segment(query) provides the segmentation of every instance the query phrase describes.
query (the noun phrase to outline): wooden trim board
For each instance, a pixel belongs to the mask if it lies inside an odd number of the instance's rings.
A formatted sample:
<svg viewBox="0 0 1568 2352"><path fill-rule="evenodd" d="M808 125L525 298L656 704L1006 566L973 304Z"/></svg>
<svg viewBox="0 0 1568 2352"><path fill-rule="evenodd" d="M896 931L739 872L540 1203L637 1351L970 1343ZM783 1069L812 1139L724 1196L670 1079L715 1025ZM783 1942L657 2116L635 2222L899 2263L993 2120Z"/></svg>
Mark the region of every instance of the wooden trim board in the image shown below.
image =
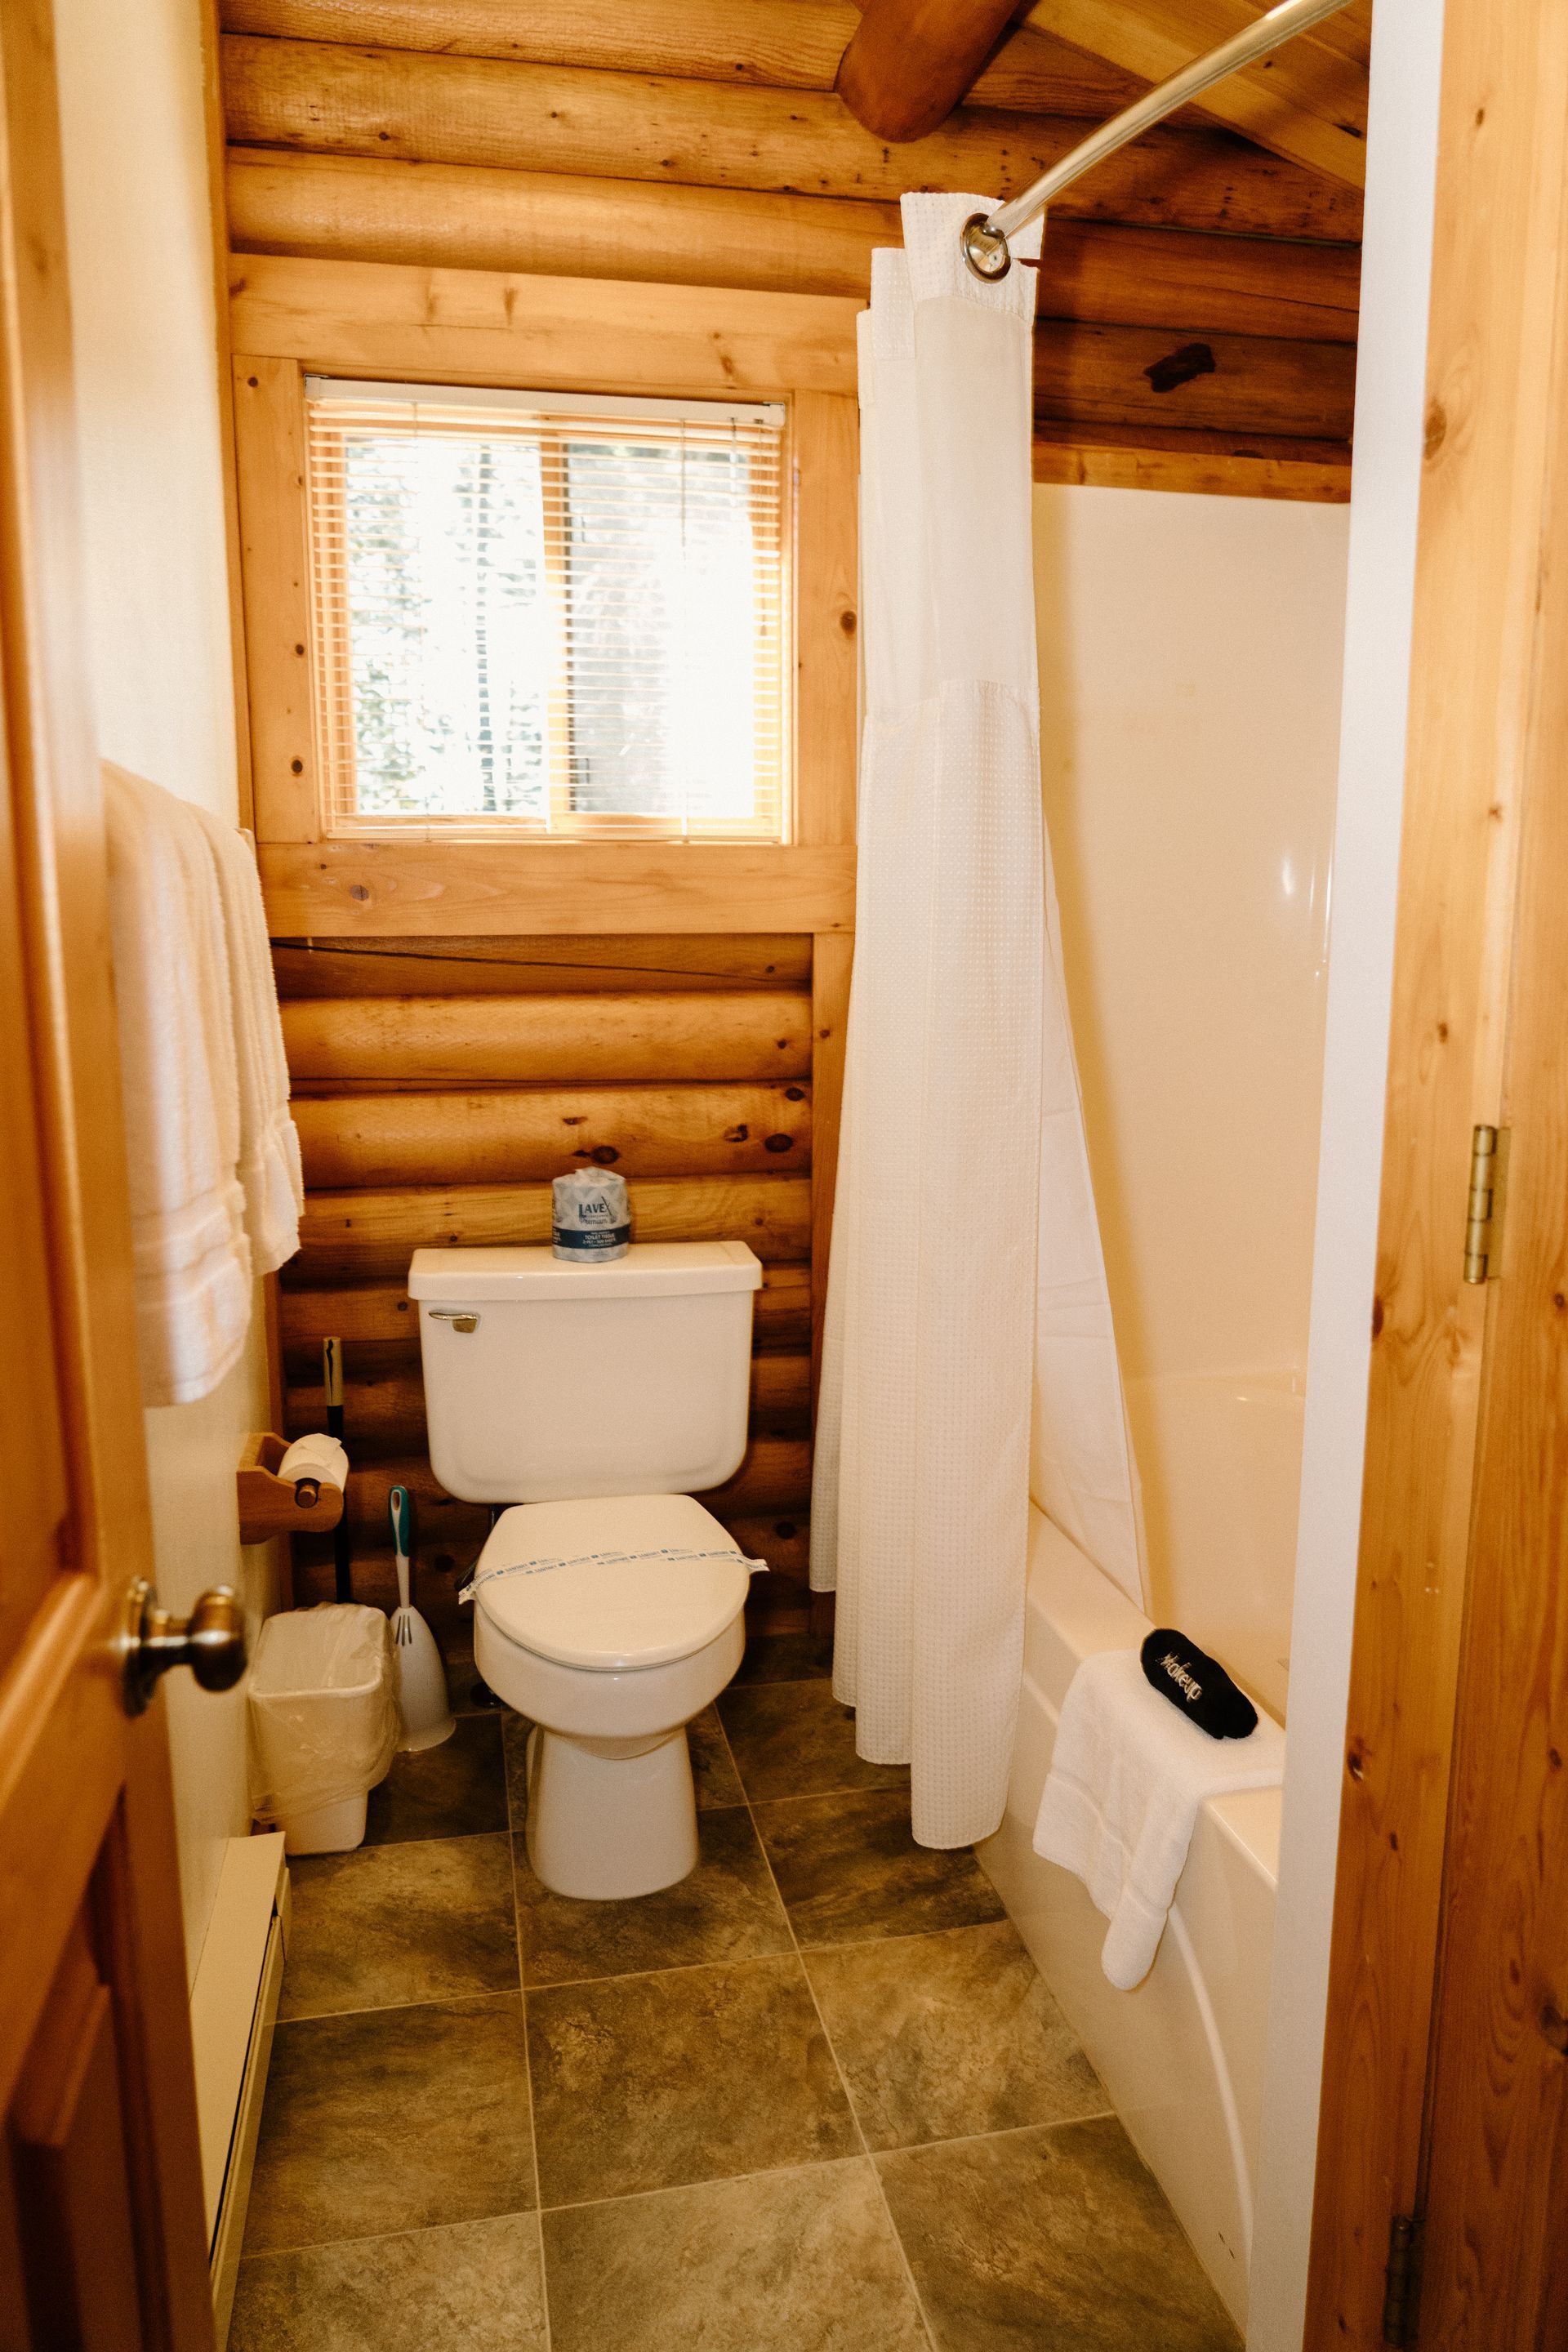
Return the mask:
<svg viewBox="0 0 1568 2352"><path fill-rule="evenodd" d="M698 397L777 396L795 389L856 395L856 301L846 299L595 278L543 278L500 272L250 255L236 257L229 283L234 350L369 377L506 383L542 388Z"/></svg>
<svg viewBox="0 0 1568 2352"><path fill-rule="evenodd" d="M264 840L258 851L270 929L280 936L416 936L439 930L475 936L522 933L842 932L853 929L855 851L849 846L474 842L397 843L347 840L302 845Z"/></svg>

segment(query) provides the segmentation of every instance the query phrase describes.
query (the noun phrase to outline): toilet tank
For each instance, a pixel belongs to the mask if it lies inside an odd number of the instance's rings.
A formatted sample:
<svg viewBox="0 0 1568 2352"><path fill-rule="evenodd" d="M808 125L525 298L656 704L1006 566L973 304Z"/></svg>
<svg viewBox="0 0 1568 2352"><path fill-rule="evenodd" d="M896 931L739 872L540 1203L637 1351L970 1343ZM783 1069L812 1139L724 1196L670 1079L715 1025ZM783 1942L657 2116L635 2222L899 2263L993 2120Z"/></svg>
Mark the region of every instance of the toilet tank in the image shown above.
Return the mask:
<svg viewBox="0 0 1568 2352"><path fill-rule="evenodd" d="M408 1290L417 1306L431 1465L442 1487L461 1500L509 1504L633 1494L700 1492L721 1484L740 1465L747 1436L752 1297L762 1281L761 1265L744 1244L726 1242L632 1244L626 1257L610 1264L566 1263L544 1246L419 1249L411 1260Z"/></svg>

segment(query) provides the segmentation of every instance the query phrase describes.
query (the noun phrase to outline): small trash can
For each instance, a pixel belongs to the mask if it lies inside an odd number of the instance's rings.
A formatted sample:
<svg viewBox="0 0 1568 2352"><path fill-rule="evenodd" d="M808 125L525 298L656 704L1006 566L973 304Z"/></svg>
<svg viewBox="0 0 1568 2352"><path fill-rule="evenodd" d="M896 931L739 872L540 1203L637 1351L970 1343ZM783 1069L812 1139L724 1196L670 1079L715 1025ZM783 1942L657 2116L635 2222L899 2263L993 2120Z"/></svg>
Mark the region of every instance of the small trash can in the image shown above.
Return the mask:
<svg viewBox="0 0 1568 2352"><path fill-rule="evenodd" d="M329 1604L275 1615L263 1623L248 1682L252 1811L255 1818L283 1828L288 1854L349 1851L363 1841L368 1790L384 1777L402 1734L388 1622L379 1610L354 1604Z"/></svg>

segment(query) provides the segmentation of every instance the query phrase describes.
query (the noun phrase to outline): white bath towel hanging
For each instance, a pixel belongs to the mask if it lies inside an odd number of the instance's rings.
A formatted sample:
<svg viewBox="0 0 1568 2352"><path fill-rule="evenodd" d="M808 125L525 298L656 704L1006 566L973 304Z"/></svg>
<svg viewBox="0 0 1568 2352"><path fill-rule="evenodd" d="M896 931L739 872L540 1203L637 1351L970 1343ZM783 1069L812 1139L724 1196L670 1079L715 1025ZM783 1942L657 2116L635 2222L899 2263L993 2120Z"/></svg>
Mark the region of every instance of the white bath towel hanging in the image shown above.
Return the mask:
<svg viewBox="0 0 1568 2352"><path fill-rule="evenodd" d="M238 1175L245 1202L245 1219L257 1276L273 1272L297 1251L304 1194L298 1133L289 1109L289 1082L264 908L254 853L247 837L203 809L194 812L205 831L216 868L226 946L239 1111Z"/></svg>
<svg viewBox="0 0 1568 2352"><path fill-rule="evenodd" d="M107 762L104 769L111 940L121 1049L139 1347L144 1402L160 1405L191 1402L209 1392L237 1360L248 1328L252 1294L252 1261L238 1171L240 1125L227 957L216 869L205 830L193 806Z"/></svg>
<svg viewBox="0 0 1568 2352"><path fill-rule="evenodd" d="M1153 1965L1202 1803L1215 1795L1278 1785L1282 1779L1286 1737L1279 1724L1260 1713L1257 1728L1246 1739L1215 1740L1187 1720L1147 1683L1138 1652L1108 1651L1092 1654L1079 1666L1067 1693L1034 1836L1035 1852L1078 1874L1110 1925L1101 1954L1103 1973L1121 1990L1136 1987Z"/></svg>
<svg viewBox="0 0 1568 2352"><path fill-rule="evenodd" d="M1004 1807L1019 1690L1029 1493L1135 1600L1142 1597L1138 1510L1074 1064L1041 800L1031 520L1033 269L983 285L965 267L959 241L964 218L993 205L980 195L908 195L902 201L904 249L873 255L871 308L859 319L865 720L860 766L856 951L813 1491L811 1583L837 1592L834 1689L857 1709L857 1748L868 1759L911 1764L913 1835L930 1846L960 1846L995 1830ZM1019 265L1038 248L1034 226L1013 241Z"/></svg>

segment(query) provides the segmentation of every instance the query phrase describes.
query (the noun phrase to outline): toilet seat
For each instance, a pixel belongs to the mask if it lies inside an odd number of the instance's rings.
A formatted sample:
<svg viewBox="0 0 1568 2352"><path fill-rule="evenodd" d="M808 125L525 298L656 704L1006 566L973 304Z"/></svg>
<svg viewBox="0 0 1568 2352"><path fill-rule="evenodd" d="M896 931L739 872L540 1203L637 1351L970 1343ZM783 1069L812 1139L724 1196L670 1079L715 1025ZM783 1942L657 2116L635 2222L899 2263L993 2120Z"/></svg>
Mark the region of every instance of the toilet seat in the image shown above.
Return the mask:
<svg viewBox="0 0 1568 2352"><path fill-rule="evenodd" d="M473 1577L475 1609L507 1643L558 1667L616 1675L654 1669L696 1655L720 1638L740 1615L749 1586L749 1568L727 1530L689 1495L657 1495L516 1506L500 1515L482 1550Z"/></svg>

